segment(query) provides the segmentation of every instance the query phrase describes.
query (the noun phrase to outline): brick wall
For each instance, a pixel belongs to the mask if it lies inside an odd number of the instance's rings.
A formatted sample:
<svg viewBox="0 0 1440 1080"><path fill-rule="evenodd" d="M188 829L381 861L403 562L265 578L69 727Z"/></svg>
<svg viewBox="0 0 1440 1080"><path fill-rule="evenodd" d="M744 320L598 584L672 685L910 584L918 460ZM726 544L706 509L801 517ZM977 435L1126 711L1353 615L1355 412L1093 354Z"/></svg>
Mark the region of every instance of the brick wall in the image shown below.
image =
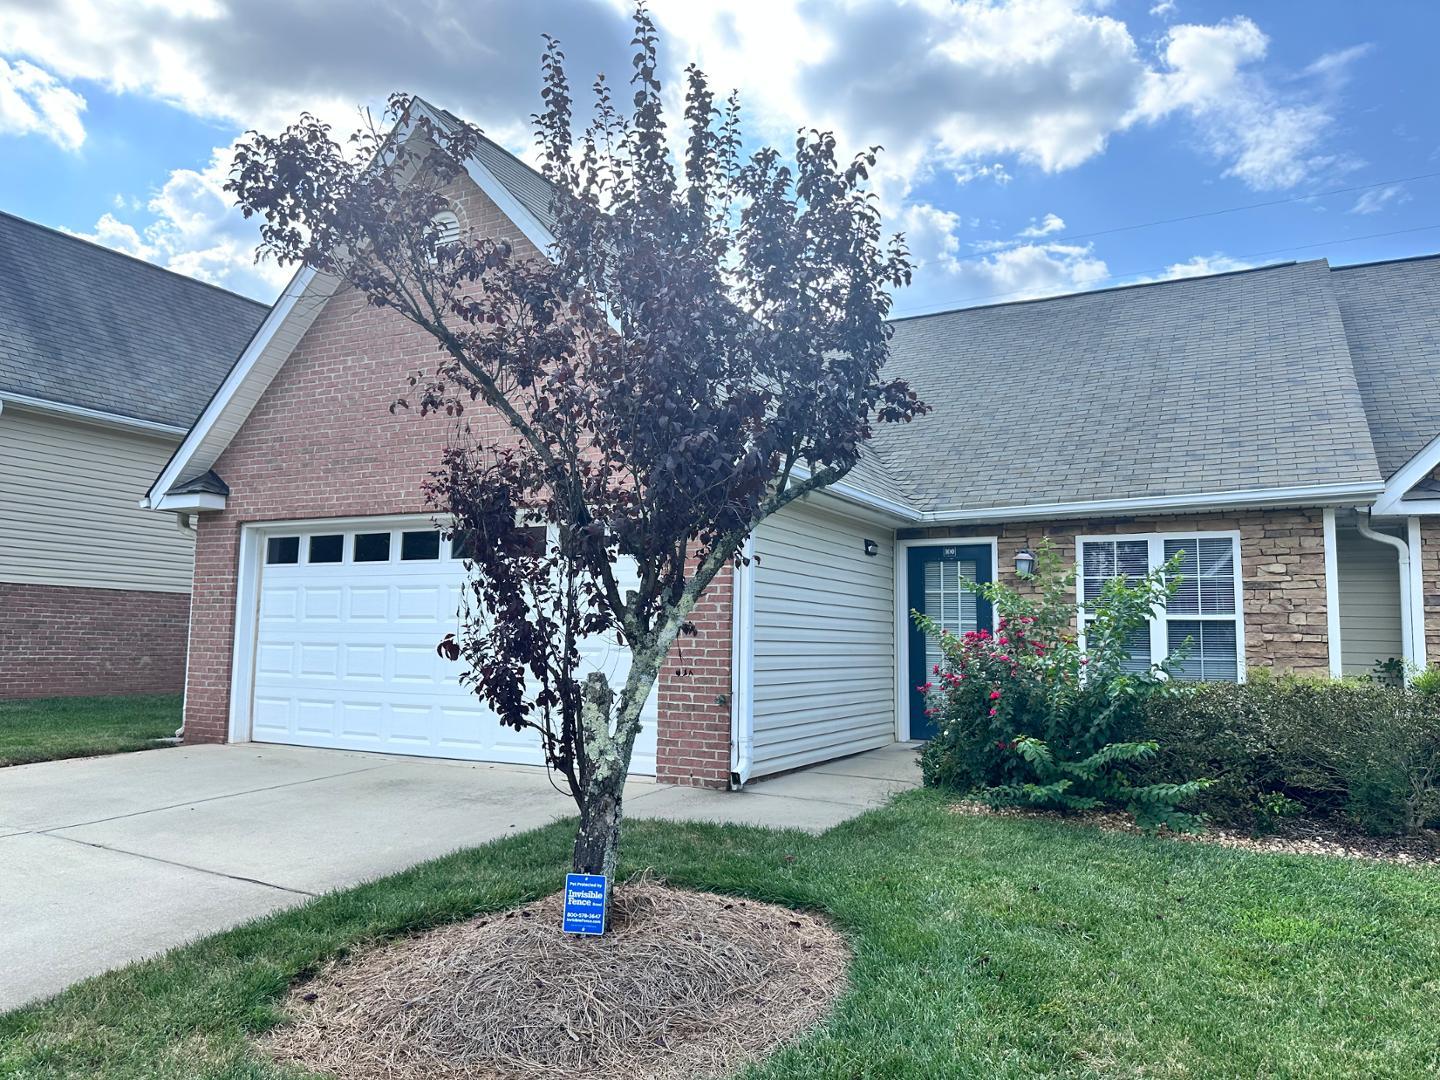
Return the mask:
<svg viewBox="0 0 1440 1080"><path fill-rule="evenodd" d="M1045 537L1068 562L1074 562L1076 536L1158 532L1237 531L1240 535L1247 668L1267 667L1309 675L1325 675L1329 672L1322 512L1319 508L1026 523L952 530L928 530L934 535L998 536L999 577L1015 585L1014 556L1022 547L1033 549Z"/></svg>
<svg viewBox="0 0 1440 1080"><path fill-rule="evenodd" d="M682 635L673 647L660 676L657 781L691 786L726 787L729 782L731 754L731 683L733 571L723 569L703 595L691 619L697 633L693 636Z"/></svg>
<svg viewBox="0 0 1440 1080"><path fill-rule="evenodd" d="M63 696L178 692L182 688L185 665L189 596L184 593L78 588L0 582L0 699Z"/></svg>
<svg viewBox="0 0 1440 1080"><path fill-rule="evenodd" d="M195 561L194 618L185 725L187 742L223 741L227 734L239 532L245 522L427 512L421 485L456 429L455 421L389 408L407 389L407 375L434 368L437 352L431 338L392 313L369 307L358 294L343 291L329 301L214 467L232 489L224 512L201 514ZM691 663L667 667L663 679L659 743L665 774L689 783L720 783L729 761L728 706L725 711L723 766L714 745L718 726L712 683L729 692L728 592L717 592L695 619L701 634L680 644ZM511 239L520 250L538 255L509 220L467 178L450 194L464 230ZM464 417L478 442L504 433L503 423L478 405ZM722 657L719 632L709 625L725 621Z"/></svg>

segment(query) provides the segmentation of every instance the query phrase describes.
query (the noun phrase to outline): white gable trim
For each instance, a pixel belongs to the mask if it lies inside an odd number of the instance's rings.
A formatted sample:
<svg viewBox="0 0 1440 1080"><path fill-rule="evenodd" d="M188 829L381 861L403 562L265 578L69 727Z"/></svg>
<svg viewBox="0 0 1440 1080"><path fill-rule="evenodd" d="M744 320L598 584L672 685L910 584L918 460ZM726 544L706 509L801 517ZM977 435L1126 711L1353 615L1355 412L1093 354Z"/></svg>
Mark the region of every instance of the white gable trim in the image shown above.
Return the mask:
<svg viewBox="0 0 1440 1080"><path fill-rule="evenodd" d="M1414 514L1440 513L1440 500L1434 499L1403 501L1406 494L1440 465L1440 435L1433 439L1390 477L1376 501L1372 513L1378 516L1406 516Z"/></svg>
<svg viewBox="0 0 1440 1080"><path fill-rule="evenodd" d="M554 237L538 218L505 187L485 165L473 158L466 163L466 170L471 179L500 210L508 218L517 226L525 237L543 254L548 255L555 242Z"/></svg>
<svg viewBox="0 0 1440 1080"><path fill-rule="evenodd" d="M164 497L176 484L210 470L338 285L338 280L304 267L292 279L186 437L140 503L145 507L161 510Z"/></svg>

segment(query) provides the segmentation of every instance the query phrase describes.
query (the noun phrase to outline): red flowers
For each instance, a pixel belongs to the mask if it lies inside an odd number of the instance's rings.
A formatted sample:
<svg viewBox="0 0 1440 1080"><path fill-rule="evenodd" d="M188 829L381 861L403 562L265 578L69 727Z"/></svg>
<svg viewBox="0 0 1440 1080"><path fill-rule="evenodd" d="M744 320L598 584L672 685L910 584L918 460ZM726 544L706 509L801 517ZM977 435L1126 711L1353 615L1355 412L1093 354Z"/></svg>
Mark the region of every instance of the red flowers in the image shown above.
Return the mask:
<svg viewBox="0 0 1440 1080"><path fill-rule="evenodd" d="M1000 699L1002 695L1000 690L996 689L991 691L989 695L989 700L994 701Z"/></svg>

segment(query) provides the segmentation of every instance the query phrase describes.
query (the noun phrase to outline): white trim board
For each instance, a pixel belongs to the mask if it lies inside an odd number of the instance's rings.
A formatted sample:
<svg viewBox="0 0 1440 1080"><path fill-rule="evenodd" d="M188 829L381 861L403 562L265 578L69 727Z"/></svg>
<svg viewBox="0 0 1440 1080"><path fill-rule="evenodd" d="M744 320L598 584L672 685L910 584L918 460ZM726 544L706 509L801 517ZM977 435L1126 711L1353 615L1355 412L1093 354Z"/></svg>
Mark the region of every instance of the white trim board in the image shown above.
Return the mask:
<svg viewBox="0 0 1440 1080"><path fill-rule="evenodd" d="M895 574L896 736L897 741L910 742L909 660L910 626L908 596L908 570L910 549L922 547L959 546L988 546L991 552L991 568L992 580L998 580L1000 572L998 561L998 536L955 535L943 537L930 537L895 540Z"/></svg>
<svg viewBox="0 0 1440 1080"><path fill-rule="evenodd" d="M939 525L1004 524L1017 521L1104 516L1119 514L1148 515L1215 510L1255 509L1349 503L1367 504L1382 490L1380 483L1313 485L1309 486L1087 501L939 511L919 511L897 501L865 491L843 480L817 492L878 512L897 524ZM809 474L797 466L796 477L804 478Z"/></svg>
<svg viewBox="0 0 1440 1080"><path fill-rule="evenodd" d="M1341 628L1337 536L1335 510L1332 506L1322 510L1327 624L1327 639L1329 670L1332 677L1340 678L1343 674L1342 632Z"/></svg>
<svg viewBox="0 0 1440 1080"><path fill-rule="evenodd" d="M1440 436L1436 436L1389 477L1375 501L1372 513L1376 516L1404 516L1416 514L1440 513L1440 499L1412 500L1407 503L1404 499L1405 494L1424 479L1440 465Z"/></svg>

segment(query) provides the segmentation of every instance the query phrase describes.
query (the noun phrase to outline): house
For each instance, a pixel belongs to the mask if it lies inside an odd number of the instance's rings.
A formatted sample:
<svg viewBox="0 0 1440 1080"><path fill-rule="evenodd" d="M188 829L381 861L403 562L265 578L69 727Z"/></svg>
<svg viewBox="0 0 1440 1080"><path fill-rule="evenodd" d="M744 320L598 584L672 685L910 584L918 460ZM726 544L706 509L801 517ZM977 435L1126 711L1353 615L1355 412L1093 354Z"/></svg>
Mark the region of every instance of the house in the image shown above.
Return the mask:
<svg viewBox="0 0 1440 1080"><path fill-rule="evenodd" d="M146 513L138 503L264 316L264 305L82 240L0 212L0 699L57 695L179 691L183 677L194 540L187 520Z"/></svg>
<svg viewBox="0 0 1440 1080"><path fill-rule="evenodd" d="M907 614L921 608L955 632L982 626L988 614L959 583L1013 575L1017 556L1045 538L1082 564L1081 599L1110 577L1184 555L1187 583L1134 649L1137 665L1163 658L1178 641L1194 642L1181 677L1239 680L1258 667L1315 674L1370 671L1378 659L1440 657L1440 258L1332 268L1324 260L896 320L891 370L909 379L935 410L914 424L884 427L850 476L766 521L751 540L752 563L716 580L659 681L633 767L664 781L720 787L927 734L915 687L932 659ZM185 734L190 741L254 740L508 762L539 762L538 742L500 727L435 654L434 644L453 627L463 566L440 540L419 488L444 443L444 425L388 411L406 376L434 356L429 339L308 270L297 275L150 491L150 506L198 516ZM449 195L460 228L540 252L548 245L546 182L497 146L485 143ZM624 651L597 644L588 660L620 671Z"/></svg>

